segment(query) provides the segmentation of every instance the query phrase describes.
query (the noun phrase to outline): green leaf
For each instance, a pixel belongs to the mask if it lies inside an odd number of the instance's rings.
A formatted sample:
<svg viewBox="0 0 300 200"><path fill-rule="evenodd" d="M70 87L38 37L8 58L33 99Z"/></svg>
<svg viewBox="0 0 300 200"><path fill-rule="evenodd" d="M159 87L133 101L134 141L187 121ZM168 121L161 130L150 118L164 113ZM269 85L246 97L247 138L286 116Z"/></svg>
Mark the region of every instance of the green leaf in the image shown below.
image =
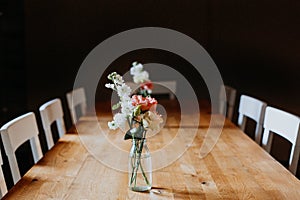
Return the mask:
<svg viewBox="0 0 300 200"><path fill-rule="evenodd" d="M140 115L141 111L141 105L139 105L135 107L133 112L133 116L137 116Z"/></svg>
<svg viewBox="0 0 300 200"><path fill-rule="evenodd" d="M124 137L124 140L131 139L138 139L138 140L143 138L143 132L145 131L143 127L141 126L140 126L136 128L133 128L127 131Z"/></svg>
<svg viewBox="0 0 300 200"><path fill-rule="evenodd" d="M130 130L128 130L125 135L124 138L124 140L132 139L132 134L131 136Z"/></svg>
<svg viewBox="0 0 300 200"><path fill-rule="evenodd" d="M119 103L116 104L112 106L112 110L115 110L119 108L121 104Z"/></svg>

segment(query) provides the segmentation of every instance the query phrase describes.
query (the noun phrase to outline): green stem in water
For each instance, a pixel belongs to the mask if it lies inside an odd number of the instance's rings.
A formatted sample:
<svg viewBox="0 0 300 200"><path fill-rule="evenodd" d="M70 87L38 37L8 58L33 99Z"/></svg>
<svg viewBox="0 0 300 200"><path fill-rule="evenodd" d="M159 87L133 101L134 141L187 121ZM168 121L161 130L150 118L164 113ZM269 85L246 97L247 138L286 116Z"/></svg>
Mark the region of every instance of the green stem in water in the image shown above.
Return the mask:
<svg viewBox="0 0 300 200"><path fill-rule="evenodd" d="M149 185L149 181L146 175L142 165L141 162L141 156L143 148L144 142L144 138L140 140L142 141L134 141L135 148L134 153L134 158L133 156L134 162L131 162L132 168L132 173L130 183L131 185L134 181L134 185L136 186L138 168L140 167L141 169L144 180L145 181L147 185ZM145 134L144 135L145 137Z"/></svg>

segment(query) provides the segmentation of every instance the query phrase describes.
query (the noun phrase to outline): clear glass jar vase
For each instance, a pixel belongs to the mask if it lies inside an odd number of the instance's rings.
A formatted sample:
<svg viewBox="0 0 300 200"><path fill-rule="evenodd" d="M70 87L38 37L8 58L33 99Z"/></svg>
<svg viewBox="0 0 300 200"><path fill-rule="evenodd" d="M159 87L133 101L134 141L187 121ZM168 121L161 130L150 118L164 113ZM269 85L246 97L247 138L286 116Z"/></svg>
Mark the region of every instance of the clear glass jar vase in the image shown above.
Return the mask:
<svg viewBox="0 0 300 200"><path fill-rule="evenodd" d="M150 152L147 146L146 139L132 139L132 145L129 156L128 170L129 180L129 188L134 191L146 191L151 189L152 183L152 164Z"/></svg>

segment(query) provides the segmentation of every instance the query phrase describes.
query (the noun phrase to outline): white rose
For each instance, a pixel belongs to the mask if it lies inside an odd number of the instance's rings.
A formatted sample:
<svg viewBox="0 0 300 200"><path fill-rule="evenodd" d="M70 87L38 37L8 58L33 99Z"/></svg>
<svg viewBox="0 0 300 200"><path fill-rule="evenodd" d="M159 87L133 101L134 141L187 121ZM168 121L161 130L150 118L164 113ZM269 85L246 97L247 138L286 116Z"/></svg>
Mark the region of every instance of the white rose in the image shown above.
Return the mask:
<svg viewBox="0 0 300 200"><path fill-rule="evenodd" d="M146 130L159 131L160 129L160 125L163 121L162 117L158 114L151 111L149 111L145 113L142 120L143 121L143 125L145 129Z"/></svg>

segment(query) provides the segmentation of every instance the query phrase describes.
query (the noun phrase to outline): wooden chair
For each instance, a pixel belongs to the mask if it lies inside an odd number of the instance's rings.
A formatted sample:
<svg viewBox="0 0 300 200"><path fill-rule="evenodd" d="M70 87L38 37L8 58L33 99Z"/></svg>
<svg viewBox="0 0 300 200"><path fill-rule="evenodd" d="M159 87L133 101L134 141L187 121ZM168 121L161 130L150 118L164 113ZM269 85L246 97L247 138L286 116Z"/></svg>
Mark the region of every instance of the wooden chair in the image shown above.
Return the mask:
<svg viewBox="0 0 300 200"><path fill-rule="evenodd" d="M3 173L2 168L3 162L1 152L0 154L0 198L2 198L7 192L7 187L5 179Z"/></svg>
<svg viewBox="0 0 300 200"><path fill-rule="evenodd" d="M266 109L264 123L263 122L264 131L262 143L263 147L266 151L270 153L272 142L273 137L273 133L277 134L288 140L292 145L289 162L289 169L294 175L296 174L299 157L300 147L300 136L299 125L300 121L299 117L272 107L267 107Z"/></svg>
<svg viewBox="0 0 300 200"><path fill-rule="evenodd" d="M255 140L260 146L262 134L262 130L263 122L265 111L267 104L259 100L249 96L243 95L242 95L240 99L239 110L238 124L240 128L244 131L245 131L246 124L247 118L251 118L252 119L256 122L255 136Z"/></svg>
<svg viewBox="0 0 300 200"><path fill-rule="evenodd" d="M54 99L42 105L39 109L46 138L47 142L48 149L52 148L54 144L53 137L51 129L51 126L55 121L57 126L59 137L62 137L65 133L66 131L63 116L64 114L62 108L61 100L59 99Z"/></svg>
<svg viewBox="0 0 300 200"><path fill-rule="evenodd" d="M152 94L157 95L167 94L169 95L169 99L173 100L174 98L175 100L176 88L176 81L156 81L152 83L154 83L154 87L152 91ZM139 84L137 84L133 82L126 82L127 85L133 90L135 90L139 88Z"/></svg>
<svg viewBox="0 0 300 200"><path fill-rule="evenodd" d="M75 125L78 120L78 119L76 111L76 107L79 106L80 106L81 114L84 115L86 114L87 105L86 102L86 98L84 88L78 88L66 94L69 109L71 114L72 123Z"/></svg>
<svg viewBox="0 0 300 200"><path fill-rule="evenodd" d="M233 87L225 86L225 85L220 88L219 97L219 110L220 114L222 114L228 118L228 119L232 121L234 109L236 96L236 89L232 88Z"/></svg>
<svg viewBox="0 0 300 200"><path fill-rule="evenodd" d="M35 116L34 112L30 112L23 115L5 124L0 130L1 135L3 142L4 148L9 161L10 168L12 173L14 183L17 183L21 177L18 165L15 154L16 149L20 146L25 142L29 140L30 142L31 148L33 155L34 161L35 163L43 157L43 156L38 135L39 134Z"/></svg>

